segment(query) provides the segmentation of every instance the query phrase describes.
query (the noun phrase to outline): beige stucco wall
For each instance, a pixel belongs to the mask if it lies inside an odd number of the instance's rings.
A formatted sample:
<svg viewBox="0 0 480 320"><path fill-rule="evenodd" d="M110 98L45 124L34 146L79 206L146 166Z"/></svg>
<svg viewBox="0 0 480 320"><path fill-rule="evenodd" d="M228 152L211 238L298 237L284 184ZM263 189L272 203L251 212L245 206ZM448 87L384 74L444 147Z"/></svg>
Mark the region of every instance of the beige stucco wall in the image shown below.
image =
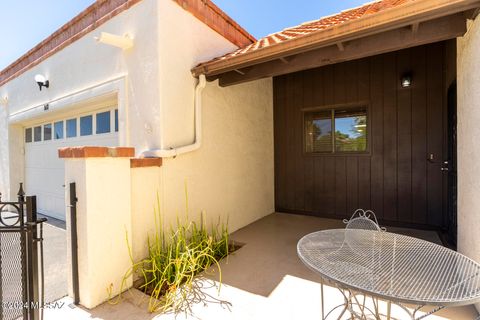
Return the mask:
<svg viewBox="0 0 480 320"><path fill-rule="evenodd" d="M132 254L135 261L139 261L148 256L147 238L153 239L155 232L155 212L160 197L161 169L158 167L144 167L142 168L131 168L131 196L132 200L131 209L132 231Z"/></svg>
<svg viewBox="0 0 480 320"><path fill-rule="evenodd" d="M477 18L473 23L469 23L468 31L464 37L458 40L457 72L458 80L458 167L458 251L479 262L480 262L480 151L479 143L480 131L480 48L480 18ZM480 312L480 303L476 307Z"/></svg>
<svg viewBox="0 0 480 320"><path fill-rule="evenodd" d="M184 185L187 184L190 214L194 218L204 209L208 219L215 220L219 216L229 220L230 232L240 228L274 211L274 177L272 79L267 79L225 88L219 87L217 82L209 83L203 93L203 143L201 148L193 152L165 160L162 169L162 210L167 215L183 214L185 205Z"/></svg>
<svg viewBox="0 0 480 320"><path fill-rule="evenodd" d="M76 182L77 200L78 256L80 303L88 308L92 308L105 301L110 297L109 289L113 297L118 293L121 288L126 289L132 285L132 276L125 278L126 272L131 265L127 243L132 243L131 198L130 185L131 181L130 162L129 158L88 158L84 159L65 159L65 183ZM70 249L71 234L67 231L67 244ZM72 294L71 282L69 288L69 293ZM126 282L122 285L124 278Z"/></svg>

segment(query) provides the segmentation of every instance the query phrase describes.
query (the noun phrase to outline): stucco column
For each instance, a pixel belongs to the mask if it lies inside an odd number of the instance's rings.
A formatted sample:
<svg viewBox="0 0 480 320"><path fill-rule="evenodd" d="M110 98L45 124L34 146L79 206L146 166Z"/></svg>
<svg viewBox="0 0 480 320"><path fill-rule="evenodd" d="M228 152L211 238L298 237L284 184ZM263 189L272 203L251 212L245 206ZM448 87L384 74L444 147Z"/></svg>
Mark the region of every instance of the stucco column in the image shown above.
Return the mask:
<svg viewBox="0 0 480 320"><path fill-rule="evenodd" d="M128 251L127 238L131 246L132 223L131 214L131 187L130 158L134 156L134 148L79 147L77 148L64 148L59 150L59 156L65 159L65 169L66 201L69 202L69 192L68 187L71 182L75 182L78 200L77 207L78 251L80 303L87 308L92 308L109 299L109 290L114 295L119 293L125 273L131 265ZM67 209L67 239L68 265L71 266L70 248L69 213ZM131 287L133 279L129 276L124 284L123 290ZM69 294L72 295L71 275L69 281Z"/></svg>
<svg viewBox="0 0 480 320"><path fill-rule="evenodd" d="M458 115L458 228L458 251L480 263L480 143L480 58L480 20L478 16L475 21L469 24L468 31L464 37L458 40L457 72L458 76L458 107L457 111ZM480 312L480 303L475 306Z"/></svg>

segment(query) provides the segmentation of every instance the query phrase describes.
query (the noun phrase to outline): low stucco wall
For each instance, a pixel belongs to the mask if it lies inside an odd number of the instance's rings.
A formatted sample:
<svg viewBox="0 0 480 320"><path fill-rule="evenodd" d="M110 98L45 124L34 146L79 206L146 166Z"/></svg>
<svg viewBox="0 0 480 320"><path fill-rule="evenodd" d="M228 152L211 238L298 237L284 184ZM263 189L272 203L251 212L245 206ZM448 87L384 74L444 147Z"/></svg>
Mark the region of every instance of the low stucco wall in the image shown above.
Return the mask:
<svg viewBox="0 0 480 320"><path fill-rule="evenodd" d="M67 186L72 182L76 182L77 200L78 260L80 303L87 308L92 308L98 305L119 293L120 289L125 290L132 286L132 276L124 277L131 265L127 243L132 243L131 208L131 192L130 185L131 181L130 160L126 157L121 158L99 158L65 159L65 181ZM67 247L70 248L71 242L70 233L67 233ZM69 294L72 295L72 285L69 281ZM67 261L71 261L70 251L67 256ZM69 192L68 187L65 192Z"/></svg>
<svg viewBox="0 0 480 320"><path fill-rule="evenodd" d="M475 21L469 24L468 31L464 37L458 40L457 57L458 79L458 107L457 111L458 117L458 187L458 251L479 262L480 262L480 175L480 149L478 143L480 135L480 59L480 19L478 16ZM480 303L475 306L480 312Z"/></svg>
<svg viewBox="0 0 480 320"><path fill-rule="evenodd" d="M158 211L157 204L160 193L161 171L160 167L146 167L142 168L131 168L131 192L132 206L131 210L132 228L132 242L131 247L134 261L139 261L148 256L148 251L147 240L152 238L155 233L155 215Z"/></svg>

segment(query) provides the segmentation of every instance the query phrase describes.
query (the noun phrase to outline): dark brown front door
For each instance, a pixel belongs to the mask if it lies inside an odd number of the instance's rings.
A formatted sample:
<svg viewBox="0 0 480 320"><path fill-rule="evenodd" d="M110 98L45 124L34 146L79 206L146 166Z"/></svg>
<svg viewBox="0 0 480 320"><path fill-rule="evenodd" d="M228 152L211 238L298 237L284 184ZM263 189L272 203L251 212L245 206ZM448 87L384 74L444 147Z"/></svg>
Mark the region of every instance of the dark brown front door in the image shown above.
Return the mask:
<svg viewBox="0 0 480 320"><path fill-rule="evenodd" d="M282 76L274 78L275 176L275 198L277 211L308 214L324 217L342 218L350 216L356 208L371 208L384 223L400 225L433 227L438 228L444 225L446 211L444 198L445 176L441 168L446 157L447 99L445 80L446 42L441 42ZM346 121L335 120L335 110L353 108L366 108L367 120L366 125L353 118L350 129L345 128ZM349 135L349 130L366 126L367 149L352 144L359 144L361 139L358 133ZM402 88L402 78L405 74L411 76L411 86ZM335 143L349 145L345 148L336 147ZM333 146L325 144L331 137ZM312 145L313 141L318 143L316 150ZM327 120L331 112L333 121ZM316 124L312 130L312 120Z"/></svg>

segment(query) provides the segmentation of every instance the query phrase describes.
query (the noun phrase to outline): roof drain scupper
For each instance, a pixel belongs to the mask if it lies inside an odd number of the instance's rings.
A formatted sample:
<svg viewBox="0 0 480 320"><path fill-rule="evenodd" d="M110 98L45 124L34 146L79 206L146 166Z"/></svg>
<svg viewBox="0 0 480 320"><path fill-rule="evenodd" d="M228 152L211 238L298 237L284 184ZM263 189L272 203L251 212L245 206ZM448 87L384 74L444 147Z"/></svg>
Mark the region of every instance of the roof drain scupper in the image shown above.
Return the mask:
<svg viewBox="0 0 480 320"><path fill-rule="evenodd" d="M206 78L204 74L200 74L199 77L199 81L195 89L194 106L195 128L195 135L194 142L188 145L167 149L159 149L147 150L141 153L140 157L145 158L152 158L157 157L164 158L175 157L178 155L189 152L194 151L200 148L202 140L202 122L201 118L202 110L202 92L206 85Z"/></svg>

